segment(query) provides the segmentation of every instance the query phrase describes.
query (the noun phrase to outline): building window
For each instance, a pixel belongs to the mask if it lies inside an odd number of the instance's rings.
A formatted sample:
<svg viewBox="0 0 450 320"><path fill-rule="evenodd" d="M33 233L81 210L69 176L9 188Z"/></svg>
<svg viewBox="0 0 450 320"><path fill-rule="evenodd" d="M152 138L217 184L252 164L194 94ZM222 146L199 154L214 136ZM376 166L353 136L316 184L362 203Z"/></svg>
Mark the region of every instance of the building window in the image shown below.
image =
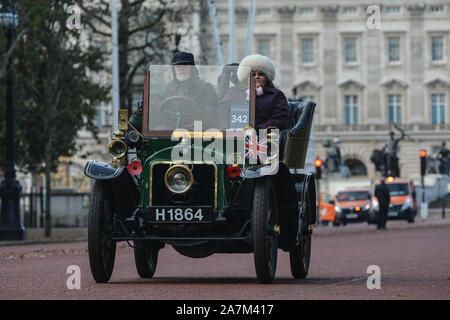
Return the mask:
<svg viewBox="0 0 450 320"><path fill-rule="evenodd" d="M398 6L383 6L383 12L389 14L399 14L400 12L400 7Z"/></svg>
<svg viewBox="0 0 450 320"><path fill-rule="evenodd" d="M230 47L229 49L229 43L228 39L221 39L221 50L222 56L224 63L228 63L231 61L228 61Z"/></svg>
<svg viewBox="0 0 450 320"><path fill-rule="evenodd" d="M257 44L257 52L262 55L269 57L271 56L271 41L268 39L258 39Z"/></svg>
<svg viewBox="0 0 450 320"><path fill-rule="evenodd" d="M394 37L389 37L388 40L388 61L391 62L396 62L400 61L400 37L396 36Z"/></svg>
<svg viewBox="0 0 450 320"><path fill-rule="evenodd" d="M434 62L443 60L443 36L432 36L431 39L431 60Z"/></svg>
<svg viewBox="0 0 450 320"><path fill-rule="evenodd" d="M443 94L432 94L431 96L432 116L432 123L435 124L442 123L440 124L445 123L445 95Z"/></svg>
<svg viewBox="0 0 450 320"><path fill-rule="evenodd" d="M302 64L313 63L314 61L314 42L313 38L305 38L301 39L301 62Z"/></svg>
<svg viewBox="0 0 450 320"><path fill-rule="evenodd" d="M388 95L388 108L389 124L400 123L401 123L401 95L399 94L392 94Z"/></svg>
<svg viewBox="0 0 450 320"><path fill-rule="evenodd" d="M304 96L300 96L299 99L299 100L306 101L315 101L315 96L311 95L302 95Z"/></svg>
<svg viewBox="0 0 450 320"><path fill-rule="evenodd" d="M355 95L347 95L344 97L345 107L345 123L348 125L353 125L358 123L358 115L357 96Z"/></svg>
<svg viewBox="0 0 450 320"><path fill-rule="evenodd" d="M345 63L349 63L356 62L357 60L357 41L356 37L346 37L345 36L343 45L344 49L344 61Z"/></svg>
<svg viewBox="0 0 450 320"><path fill-rule="evenodd" d="M228 10L216 10L218 18L220 19L224 19L223 20L228 18Z"/></svg>
<svg viewBox="0 0 450 320"><path fill-rule="evenodd" d="M353 15L357 13L357 8L355 7L343 7L342 9L342 13L346 15Z"/></svg>
<svg viewBox="0 0 450 320"><path fill-rule="evenodd" d="M297 8L297 13L300 15L313 15L314 11L314 9L312 8L307 7L303 7L301 8Z"/></svg>
<svg viewBox="0 0 450 320"><path fill-rule="evenodd" d="M261 8L263 9L257 9L255 14L257 15L255 16L270 16L271 14L271 9Z"/></svg>
<svg viewBox="0 0 450 320"><path fill-rule="evenodd" d="M97 126L100 127L111 126L112 124L112 118L111 109L109 105L102 103L97 108Z"/></svg>
<svg viewBox="0 0 450 320"><path fill-rule="evenodd" d="M429 11L434 13L439 12L443 12L444 10L444 6L442 5L433 5L429 7Z"/></svg>
<svg viewBox="0 0 450 320"><path fill-rule="evenodd" d="M344 165L347 166L350 171L352 176L367 176L367 171L366 167L363 162L357 159L347 159L344 161Z"/></svg>

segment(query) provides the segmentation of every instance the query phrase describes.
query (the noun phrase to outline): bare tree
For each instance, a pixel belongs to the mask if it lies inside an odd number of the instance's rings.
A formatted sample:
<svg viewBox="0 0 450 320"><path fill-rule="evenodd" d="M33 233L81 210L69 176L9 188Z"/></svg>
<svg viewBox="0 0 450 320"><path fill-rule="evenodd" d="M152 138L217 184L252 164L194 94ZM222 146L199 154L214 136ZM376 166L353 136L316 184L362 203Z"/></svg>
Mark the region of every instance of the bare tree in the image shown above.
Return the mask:
<svg viewBox="0 0 450 320"><path fill-rule="evenodd" d="M118 22L119 46L120 108L127 108L131 113L133 101L134 86L141 87L142 83L139 83L140 77L145 71L148 64L161 64L166 62L171 55L171 51L176 50L181 38L187 30L179 27L183 22L183 17L189 14L190 9L188 3L184 1L166 0L121 0L119 5ZM111 16L109 0L88 1L78 0L78 4L82 10L82 23L90 29L92 40L106 49L104 54L110 54L111 32Z"/></svg>

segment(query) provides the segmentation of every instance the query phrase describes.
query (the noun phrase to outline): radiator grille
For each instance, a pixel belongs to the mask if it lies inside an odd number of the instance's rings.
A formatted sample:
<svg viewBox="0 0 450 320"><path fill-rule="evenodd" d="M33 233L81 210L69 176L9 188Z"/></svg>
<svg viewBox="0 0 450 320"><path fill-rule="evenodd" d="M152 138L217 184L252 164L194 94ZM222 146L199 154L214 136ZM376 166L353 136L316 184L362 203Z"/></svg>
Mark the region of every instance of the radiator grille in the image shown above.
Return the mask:
<svg viewBox="0 0 450 320"><path fill-rule="evenodd" d="M153 206L164 205L207 205L216 206L216 167L211 164L194 164L192 171L194 179L194 183L191 189L188 193L181 195L176 195L170 192L165 185L164 181L165 173L170 168L170 163L157 163L153 165L152 170L150 197L151 203L149 204Z"/></svg>

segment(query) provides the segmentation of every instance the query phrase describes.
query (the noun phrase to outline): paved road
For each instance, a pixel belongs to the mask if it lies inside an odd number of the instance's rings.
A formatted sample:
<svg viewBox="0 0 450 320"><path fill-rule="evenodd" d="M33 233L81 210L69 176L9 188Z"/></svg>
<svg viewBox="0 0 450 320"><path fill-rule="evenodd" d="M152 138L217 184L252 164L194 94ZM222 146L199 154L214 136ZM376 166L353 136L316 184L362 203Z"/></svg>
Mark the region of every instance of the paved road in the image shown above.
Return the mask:
<svg viewBox="0 0 450 320"><path fill-rule="evenodd" d="M192 259L180 255L169 246L161 250L157 271L153 279L143 280L138 277L134 264L133 252L126 244L120 243L117 253L115 270L109 284L96 284L91 277L87 252L87 242L82 242L30 245L0 246L0 299L187 299L223 299L236 300L257 299L280 300L333 299L446 299L450 299L450 219L408 224L404 221L389 221L387 231L375 231L373 226L362 224L348 225L344 227L317 227L313 237L311 266L308 278L303 280L293 280L290 274L288 254L280 250L276 281L270 285L261 285L256 281L252 254L218 254L202 259ZM66 271L71 264L79 266L81 273L81 289L68 290L66 281L69 276ZM366 271L372 265L378 266L380 271L380 289L367 289L367 279L374 274Z"/></svg>

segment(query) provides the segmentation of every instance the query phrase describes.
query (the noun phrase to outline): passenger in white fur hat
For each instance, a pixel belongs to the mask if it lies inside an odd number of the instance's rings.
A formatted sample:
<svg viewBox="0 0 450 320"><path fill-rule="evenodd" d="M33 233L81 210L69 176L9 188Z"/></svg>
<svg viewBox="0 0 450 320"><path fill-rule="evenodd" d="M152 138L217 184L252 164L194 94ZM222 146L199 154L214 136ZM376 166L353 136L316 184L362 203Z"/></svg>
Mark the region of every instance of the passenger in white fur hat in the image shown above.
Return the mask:
<svg viewBox="0 0 450 320"><path fill-rule="evenodd" d="M238 72L238 78L243 87L247 87L248 81L248 69L249 67L255 79L256 86L255 113L255 123L256 129L264 129L270 127L275 127L281 130L287 128L289 121L290 114L287 99L283 92L275 87L273 83L275 76L275 68L273 63L268 57L258 54L253 54L244 58L239 65ZM239 88L234 89L230 88L232 92L224 97L225 103L221 103L222 106L232 104L233 97L239 97Z"/></svg>

